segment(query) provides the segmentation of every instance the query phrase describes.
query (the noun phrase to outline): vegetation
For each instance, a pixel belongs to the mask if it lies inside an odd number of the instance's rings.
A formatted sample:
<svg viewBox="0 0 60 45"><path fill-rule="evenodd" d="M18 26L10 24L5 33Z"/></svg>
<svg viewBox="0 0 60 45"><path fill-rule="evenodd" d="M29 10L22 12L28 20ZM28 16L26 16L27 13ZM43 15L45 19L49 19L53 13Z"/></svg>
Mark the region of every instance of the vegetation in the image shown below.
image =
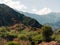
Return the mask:
<svg viewBox="0 0 60 45"><path fill-rule="evenodd" d="M19 45L18 42L11 42L13 41L9 42L8 41L7 45Z"/></svg>
<svg viewBox="0 0 60 45"><path fill-rule="evenodd" d="M46 41L51 41L52 40L51 37L53 33L53 31L51 27L49 26L45 26L41 28L43 29L42 30L43 40Z"/></svg>
<svg viewBox="0 0 60 45"><path fill-rule="evenodd" d="M26 45L37 45L38 43L41 43L42 41L46 41L49 42L49 41L52 41L54 39L56 41L60 42L60 36L59 36L60 34L58 34L58 31L53 31L52 28L50 26L44 26L38 31L38 30L34 31L32 29L31 31L28 31L28 30L21 30L21 31L19 31L16 29L15 30L10 30L10 28L6 28L6 27L0 27L0 38L1 38L7 41L5 43L6 43L6 45L20 45L21 44L22 45L22 44L26 44ZM1 42L2 40L0 40ZM16 28L18 28L16 27ZM55 32L57 32L55 33ZM19 42L17 43L17 42ZM57 34L56 33L57 33Z"/></svg>
<svg viewBox="0 0 60 45"><path fill-rule="evenodd" d="M60 29L58 29L54 31L54 36L56 37L54 37L56 41L60 42Z"/></svg>
<svg viewBox="0 0 60 45"><path fill-rule="evenodd" d="M53 40L54 38L54 40L59 42L60 40L60 33L57 33L60 32L60 31L57 32L55 34L55 30L54 33L52 29L50 26L44 26L38 23L35 19L28 17L27 17L22 14L21 14L18 12L7 6L3 4L0 4L0 45L38 45L38 43L41 43L43 41L47 41L48 42ZM4 10L4 11L3 12L3 10ZM56 38L56 36L57 36L57 37Z"/></svg>

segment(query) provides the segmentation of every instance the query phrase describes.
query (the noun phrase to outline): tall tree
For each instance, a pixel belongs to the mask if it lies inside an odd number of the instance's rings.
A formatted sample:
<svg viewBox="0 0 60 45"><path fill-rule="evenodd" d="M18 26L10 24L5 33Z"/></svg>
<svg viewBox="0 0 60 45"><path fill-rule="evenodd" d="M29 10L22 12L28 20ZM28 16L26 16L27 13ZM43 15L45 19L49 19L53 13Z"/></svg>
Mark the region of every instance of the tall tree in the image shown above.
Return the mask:
<svg viewBox="0 0 60 45"><path fill-rule="evenodd" d="M52 40L51 35L52 37L53 32L52 28L49 26L43 26L42 28L42 32L43 40L46 41L51 41Z"/></svg>

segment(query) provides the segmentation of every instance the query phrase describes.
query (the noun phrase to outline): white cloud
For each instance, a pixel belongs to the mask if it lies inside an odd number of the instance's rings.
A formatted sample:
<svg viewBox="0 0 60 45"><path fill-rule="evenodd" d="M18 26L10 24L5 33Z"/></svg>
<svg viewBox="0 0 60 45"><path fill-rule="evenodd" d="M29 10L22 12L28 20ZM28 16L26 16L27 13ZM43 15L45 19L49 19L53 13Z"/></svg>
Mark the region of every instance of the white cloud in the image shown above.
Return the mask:
<svg viewBox="0 0 60 45"><path fill-rule="evenodd" d="M21 4L20 0L14 0L16 1L10 0L0 0L0 3L3 3L11 7L12 8L17 10L20 11L29 12L41 15L47 14L53 12L48 8L44 8L40 10L34 9L32 9L32 10L28 8L23 4ZM27 10L28 10L29 11L27 11Z"/></svg>
<svg viewBox="0 0 60 45"><path fill-rule="evenodd" d="M19 10L24 10L28 8L23 4L20 3L20 1L16 1L10 0L0 0L0 3L3 3L11 7L12 8Z"/></svg>
<svg viewBox="0 0 60 45"><path fill-rule="evenodd" d="M34 9L32 9L32 12L40 15L48 14L52 12L53 11L48 8L44 8L40 10Z"/></svg>
<svg viewBox="0 0 60 45"><path fill-rule="evenodd" d="M34 12L38 11L36 9L32 9L33 13Z"/></svg>

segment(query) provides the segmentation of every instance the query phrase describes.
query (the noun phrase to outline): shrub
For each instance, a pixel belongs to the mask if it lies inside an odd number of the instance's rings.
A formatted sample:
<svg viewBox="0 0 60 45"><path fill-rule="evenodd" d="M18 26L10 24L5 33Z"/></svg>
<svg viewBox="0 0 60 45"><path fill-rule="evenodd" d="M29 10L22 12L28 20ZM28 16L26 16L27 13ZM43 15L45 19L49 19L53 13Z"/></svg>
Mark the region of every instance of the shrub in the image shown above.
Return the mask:
<svg viewBox="0 0 60 45"><path fill-rule="evenodd" d="M28 40L28 39L27 35L23 34L19 34L18 37L20 40Z"/></svg>
<svg viewBox="0 0 60 45"><path fill-rule="evenodd" d="M39 41L42 40L42 36L43 35L39 34L37 35L32 38L34 42L35 41Z"/></svg>
<svg viewBox="0 0 60 45"><path fill-rule="evenodd" d="M59 42L60 42L60 35L55 35L55 40Z"/></svg>
<svg viewBox="0 0 60 45"><path fill-rule="evenodd" d="M13 41L9 42L8 41L7 45L19 45L18 42L11 42Z"/></svg>

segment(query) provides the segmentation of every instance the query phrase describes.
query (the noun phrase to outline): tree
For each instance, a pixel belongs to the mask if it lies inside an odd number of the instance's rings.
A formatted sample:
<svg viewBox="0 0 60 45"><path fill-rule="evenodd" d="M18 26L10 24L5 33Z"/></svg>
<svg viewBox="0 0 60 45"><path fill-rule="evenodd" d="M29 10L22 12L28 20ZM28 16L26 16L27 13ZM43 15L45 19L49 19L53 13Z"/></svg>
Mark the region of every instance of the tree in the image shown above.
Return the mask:
<svg viewBox="0 0 60 45"><path fill-rule="evenodd" d="M46 41L51 41L52 40L51 37L53 33L53 31L51 27L49 26L44 26L40 29L42 30L43 40Z"/></svg>

